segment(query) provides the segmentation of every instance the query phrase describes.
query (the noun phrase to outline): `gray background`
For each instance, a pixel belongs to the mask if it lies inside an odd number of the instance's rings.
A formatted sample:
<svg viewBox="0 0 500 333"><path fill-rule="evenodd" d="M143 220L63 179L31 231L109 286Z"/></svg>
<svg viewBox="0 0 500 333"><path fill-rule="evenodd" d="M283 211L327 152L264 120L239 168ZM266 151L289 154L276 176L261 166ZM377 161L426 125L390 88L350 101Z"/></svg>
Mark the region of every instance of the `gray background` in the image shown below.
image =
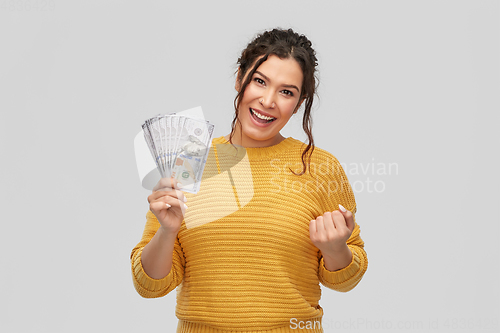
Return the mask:
<svg viewBox="0 0 500 333"><path fill-rule="evenodd" d="M361 227L370 265L362 282L350 293L342 294L323 288L324 332L499 332L499 179L498 175L499 71L499 1L224 1L78 1L0 1L0 72L1 224L0 325L2 332L124 332L149 331L174 332L176 325L174 292L161 299L143 299L133 290L129 260L130 251L140 239L145 221L148 192L140 186L134 158L133 139L145 119L157 113L178 111L201 105L207 119L216 124L216 136L227 134L233 113L235 63L240 52L256 32L275 27L291 27L311 38L319 56L320 98L314 109L314 133L317 146L332 152L343 164L354 188L358 205L357 220ZM304 139L298 118L287 124L284 135Z"/></svg>

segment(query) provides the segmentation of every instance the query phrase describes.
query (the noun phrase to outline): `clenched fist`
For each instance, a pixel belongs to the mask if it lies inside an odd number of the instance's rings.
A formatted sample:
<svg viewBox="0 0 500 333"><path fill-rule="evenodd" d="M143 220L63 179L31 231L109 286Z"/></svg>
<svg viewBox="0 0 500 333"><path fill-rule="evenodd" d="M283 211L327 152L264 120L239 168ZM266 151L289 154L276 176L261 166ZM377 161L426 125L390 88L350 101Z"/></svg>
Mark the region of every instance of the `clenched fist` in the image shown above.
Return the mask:
<svg viewBox="0 0 500 333"><path fill-rule="evenodd" d="M354 218L351 212L339 205L340 210L338 210L331 212L326 212L321 216L317 217L315 220L311 220L309 226L310 234L310 238L312 242L321 252L325 260L332 258L337 258L330 261L345 262L346 260L346 252L351 259L351 254L346 243L353 231L355 226Z"/></svg>

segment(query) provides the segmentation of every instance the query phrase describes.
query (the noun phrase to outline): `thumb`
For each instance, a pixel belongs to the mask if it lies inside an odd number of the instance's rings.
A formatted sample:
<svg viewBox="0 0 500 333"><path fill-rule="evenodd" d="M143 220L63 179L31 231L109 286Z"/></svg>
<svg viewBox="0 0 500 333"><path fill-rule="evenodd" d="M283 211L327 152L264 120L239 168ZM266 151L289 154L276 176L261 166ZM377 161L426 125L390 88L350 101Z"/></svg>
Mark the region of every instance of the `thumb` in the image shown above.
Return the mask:
<svg viewBox="0 0 500 333"><path fill-rule="evenodd" d="M346 223L346 225L351 232L354 230L355 225L354 218L353 214L341 205L339 203L339 209L340 211L343 215L345 219Z"/></svg>

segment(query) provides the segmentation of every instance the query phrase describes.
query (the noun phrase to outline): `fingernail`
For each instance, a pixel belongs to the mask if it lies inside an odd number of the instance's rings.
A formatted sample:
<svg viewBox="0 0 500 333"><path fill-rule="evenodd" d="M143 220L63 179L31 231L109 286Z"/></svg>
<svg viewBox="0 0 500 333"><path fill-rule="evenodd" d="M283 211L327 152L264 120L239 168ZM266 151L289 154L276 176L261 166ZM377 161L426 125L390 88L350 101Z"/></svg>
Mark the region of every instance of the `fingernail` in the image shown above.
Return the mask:
<svg viewBox="0 0 500 333"><path fill-rule="evenodd" d="M167 208L170 208L172 206L170 204L166 203Z"/></svg>
<svg viewBox="0 0 500 333"><path fill-rule="evenodd" d="M184 203L184 208L187 209L189 207L185 204Z"/></svg>
<svg viewBox="0 0 500 333"><path fill-rule="evenodd" d="M347 211L343 206L339 204L339 209L343 212L347 212Z"/></svg>
<svg viewBox="0 0 500 333"><path fill-rule="evenodd" d="M184 195L183 200L185 202L187 202L187 199Z"/></svg>
<svg viewBox="0 0 500 333"><path fill-rule="evenodd" d="M177 183L177 187L180 188L184 187L183 186L181 183Z"/></svg>

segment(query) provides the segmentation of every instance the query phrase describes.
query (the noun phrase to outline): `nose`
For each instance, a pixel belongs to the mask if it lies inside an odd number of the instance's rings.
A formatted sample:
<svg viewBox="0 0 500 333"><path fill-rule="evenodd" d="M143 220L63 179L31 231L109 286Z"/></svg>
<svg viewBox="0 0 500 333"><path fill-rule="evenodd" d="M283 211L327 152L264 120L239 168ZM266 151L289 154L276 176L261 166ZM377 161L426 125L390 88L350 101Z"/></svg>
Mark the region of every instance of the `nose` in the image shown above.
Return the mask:
<svg viewBox="0 0 500 333"><path fill-rule="evenodd" d="M272 89L268 89L262 96L259 100L260 104L265 108L269 109L274 108L276 104L275 105L274 98L274 93L270 90Z"/></svg>

